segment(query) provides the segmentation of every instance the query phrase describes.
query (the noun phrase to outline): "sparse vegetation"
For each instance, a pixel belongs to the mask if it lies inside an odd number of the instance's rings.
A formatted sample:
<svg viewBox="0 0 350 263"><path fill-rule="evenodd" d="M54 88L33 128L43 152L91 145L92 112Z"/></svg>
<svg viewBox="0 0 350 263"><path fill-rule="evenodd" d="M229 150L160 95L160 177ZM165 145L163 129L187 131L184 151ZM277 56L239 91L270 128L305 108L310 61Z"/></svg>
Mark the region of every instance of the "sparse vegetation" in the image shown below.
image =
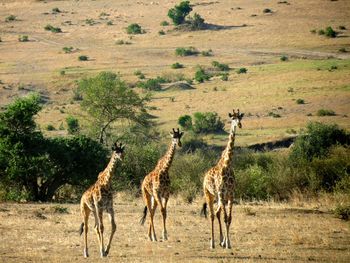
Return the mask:
<svg viewBox="0 0 350 263"><path fill-rule="evenodd" d="M163 21L159 24L162 26L168 26L169 24L169 22L165 21Z"/></svg>
<svg viewBox="0 0 350 263"><path fill-rule="evenodd" d="M43 28L47 31L50 31L54 33L60 33L62 32L61 28L52 26L53 25L48 24Z"/></svg>
<svg viewBox="0 0 350 263"><path fill-rule="evenodd" d="M199 67L198 67L195 73L195 75L194 79L200 83L201 83L210 79L211 77L212 76L203 69L205 68Z"/></svg>
<svg viewBox="0 0 350 263"><path fill-rule="evenodd" d="M248 70L245 68L240 68L236 71L238 75L239 74L243 74L247 73Z"/></svg>
<svg viewBox="0 0 350 263"><path fill-rule="evenodd" d="M160 35L165 35L166 34L164 30L161 30L157 33Z"/></svg>
<svg viewBox="0 0 350 263"><path fill-rule="evenodd" d="M284 55L280 57L280 60L283 61L288 61L288 57Z"/></svg>
<svg viewBox="0 0 350 263"><path fill-rule="evenodd" d="M17 20L17 17L13 15L10 15L5 18L5 22L11 22Z"/></svg>
<svg viewBox="0 0 350 263"><path fill-rule="evenodd" d="M118 45L130 45L131 43L132 42L121 40L117 40L116 43Z"/></svg>
<svg viewBox="0 0 350 263"><path fill-rule="evenodd" d="M263 13L266 13L264 14L268 13L272 13L272 10L268 8L265 8L263 11Z"/></svg>
<svg viewBox="0 0 350 263"><path fill-rule="evenodd" d="M71 134L78 134L80 129L78 118L77 120L76 118L72 116L68 116L66 119L66 121L68 129L68 133Z"/></svg>
<svg viewBox="0 0 350 263"><path fill-rule="evenodd" d="M135 23L133 23L129 25L128 26L126 30L127 33L130 34L140 34L144 33L144 32L139 24Z"/></svg>
<svg viewBox="0 0 350 263"><path fill-rule="evenodd" d="M282 116L280 114L276 113L271 111L271 112L268 113L268 116L275 118L279 118Z"/></svg>
<svg viewBox="0 0 350 263"><path fill-rule="evenodd" d="M61 13L61 10L58 8L56 7L52 9L52 13Z"/></svg>
<svg viewBox="0 0 350 263"><path fill-rule="evenodd" d="M221 63L220 63L217 61L212 61L212 65L216 68L221 71L229 71L230 69L229 65Z"/></svg>
<svg viewBox="0 0 350 263"><path fill-rule="evenodd" d="M183 64L181 64L177 62L171 65L172 70L173 69L179 69L184 67Z"/></svg>
<svg viewBox="0 0 350 263"><path fill-rule="evenodd" d="M55 128L52 124L48 124L46 127L47 130L50 131L54 131L55 129Z"/></svg>
<svg viewBox="0 0 350 263"><path fill-rule="evenodd" d="M326 36L331 38L335 38L339 33L333 30L333 28L329 26L329 27L326 28L325 33Z"/></svg>
<svg viewBox="0 0 350 263"><path fill-rule="evenodd" d="M212 52L211 48L210 50L207 50L201 51L201 55L204 56L208 57L213 55Z"/></svg>
<svg viewBox="0 0 350 263"><path fill-rule="evenodd" d="M84 55L80 55L78 58L79 61L88 61L89 60L88 56Z"/></svg>
<svg viewBox="0 0 350 263"><path fill-rule="evenodd" d="M113 21L109 20L106 24L108 26L112 26L113 25Z"/></svg>
<svg viewBox="0 0 350 263"><path fill-rule="evenodd" d="M18 41L21 42L28 42L29 41L29 37L26 35L22 35L18 37Z"/></svg>
<svg viewBox="0 0 350 263"><path fill-rule="evenodd" d="M299 104L305 104L305 103L304 99L300 99L300 98L296 100L296 103Z"/></svg>
<svg viewBox="0 0 350 263"><path fill-rule="evenodd" d="M74 49L74 48L70 46L71 47L64 47L61 49L65 52L63 53L72 53Z"/></svg>
<svg viewBox="0 0 350 263"><path fill-rule="evenodd" d="M329 109L320 109L318 110L316 115L319 116L334 116L336 115L334 111Z"/></svg>
<svg viewBox="0 0 350 263"><path fill-rule="evenodd" d="M347 49L343 47L338 50L340 53L346 53L349 51L345 50Z"/></svg>
<svg viewBox="0 0 350 263"><path fill-rule="evenodd" d="M196 55L200 52L194 47L189 47L187 48L181 47L177 48L176 47L175 54L178 56L191 56Z"/></svg>
<svg viewBox="0 0 350 263"><path fill-rule="evenodd" d="M139 70L136 70L134 73L134 75L138 77L140 79L145 79L145 75Z"/></svg>

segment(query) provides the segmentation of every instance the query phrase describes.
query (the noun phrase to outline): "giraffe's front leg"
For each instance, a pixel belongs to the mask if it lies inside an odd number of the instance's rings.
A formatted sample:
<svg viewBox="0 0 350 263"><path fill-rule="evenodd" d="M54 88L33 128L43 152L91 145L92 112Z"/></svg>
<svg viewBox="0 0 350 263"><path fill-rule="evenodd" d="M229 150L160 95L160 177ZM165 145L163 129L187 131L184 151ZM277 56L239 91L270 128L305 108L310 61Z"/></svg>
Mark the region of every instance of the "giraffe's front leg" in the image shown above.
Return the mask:
<svg viewBox="0 0 350 263"><path fill-rule="evenodd" d="M102 209L96 206L97 223L95 227L99 238L99 244L101 257L103 257L107 256L107 255L104 249L104 245L103 234L104 230L103 219L103 214Z"/></svg>
<svg viewBox="0 0 350 263"><path fill-rule="evenodd" d="M161 201L163 201L161 209L163 221L163 240L168 240L168 238L166 226L167 210L167 206L168 198L170 197L166 197Z"/></svg>
<svg viewBox="0 0 350 263"><path fill-rule="evenodd" d="M107 213L108 213L111 224L111 232L109 240L105 251L105 252L106 257L109 253L110 248L114 233L115 233L116 229L116 225L114 217L114 212L113 207L109 207L111 208L107 209Z"/></svg>

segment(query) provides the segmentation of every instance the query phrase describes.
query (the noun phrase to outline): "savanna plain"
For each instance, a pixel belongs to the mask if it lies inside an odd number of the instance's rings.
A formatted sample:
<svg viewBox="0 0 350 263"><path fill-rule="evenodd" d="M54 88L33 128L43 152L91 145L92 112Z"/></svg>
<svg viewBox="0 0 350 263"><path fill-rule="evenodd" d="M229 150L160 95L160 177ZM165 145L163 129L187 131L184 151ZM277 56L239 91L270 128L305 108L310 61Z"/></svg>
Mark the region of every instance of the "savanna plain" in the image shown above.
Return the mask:
<svg viewBox="0 0 350 263"><path fill-rule="evenodd" d="M84 116L78 102L73 100L77 79L93 76L102 71L117 72L127 83L135 83L139 80L134 71L141 71L148 79L160 76L177 79L192 79L198 65L210 69L214 60L227 64L231 68L225 81L217 76L203 83L192 81L191 89L169 88L164 84L162 91L154 92L150 103L156 127L166 134L170 128L176 127L179 116L199 112L215 111L224 121L233 108L238 108L246 114L242 122L243 128L237 132L236 145L242 147L298 135L309 121L335 123L348 130L350 126L350 1L309 0L267 1L241 0L191 1L193 12L198 12L209 26L204 30L192 31L176 30L167 17L167 11L179 2L175 1L106 1L58 1L0 0L0 106L5 106L15 98L34 91L39 92L46 102L36 120L45 135L51 137L67 135L65 129L59 129L68 115L79 116L84 127ZM110 254L102 260L109 262L303 262L350 262L350 236L349 223L333 215L334 201L330 195L307 199L297 192L286 202L238 202L234 205L231 229L232 249L226 250L218 246L213 250L209 249L210 221L199 216L203 200L199 195L190 205L177 196L171 196L168 207L168 241L148 242L147 227L139 224L143 206L142 199L120 192L115 194L114 206L116 211L117 231L114 237ZM90 218L89 244L90 259L83 259L83 241L78 232L81 221L79 204L63 203L20 203L0 202L0 262L95 262L100 260L96 235L93 230L93 219ZM226 145L227 134L211 134L203 137L207 143L219 146ZM180 47L195 47L200 53L196 56L176 57L175 50ZM125 29L131 23L139 23L146 32L138 35L128 35ZM330 26L338 32L337 38L330 38L316 33ZM161 218L158 210L155 218L157 235L161 237ZM49 24L62 28L62 32L54 33L43 29ZM320 116L316 113L323 108L335 112L330 116ZM174 69L170 66L176 62L183 64L184 68ZM106 216L105 220L106 234L111 230ZM237 74L239 68L246 68L246 74ZM28 35L28 41L18 41L19 37ZM72 52L65 53L63 47L72 47ZM17 16L13 21L5 21L10 15ZM88 56L87 61L78 60L81 55ZM46 130L47 125L53 125L56 129ZM209 52L210 56L200 54L203 50ZM161 21L169 21L170 25L164 26ZM56 7L61 12L53 12Z"/></svg>

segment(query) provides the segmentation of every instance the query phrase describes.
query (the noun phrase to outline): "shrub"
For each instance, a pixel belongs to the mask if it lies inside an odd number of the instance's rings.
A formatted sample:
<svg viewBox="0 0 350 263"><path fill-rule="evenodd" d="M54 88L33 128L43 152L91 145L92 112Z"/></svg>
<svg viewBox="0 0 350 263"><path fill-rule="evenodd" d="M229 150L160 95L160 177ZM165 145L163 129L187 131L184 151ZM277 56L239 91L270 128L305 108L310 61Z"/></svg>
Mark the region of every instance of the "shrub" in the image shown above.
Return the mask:
<svg viewBox="0 0 350 263"><path fill-rule="evenodd" d="M339 28L338 29L342 30L346 30L346 27L342 25L341 25L337 27Z"/></svg>
<svg viewBox="0 0 350 263"><path fill-rule="evenodd" d="M143 32L143 31L140 25L136 23L135 23L128 25L128 26L126 30L127 33L130 34L142 34Z"/></svg>
<svg viewBox="0 0 350 263"><path fill-rule="evenodd" d="M212 50L210 49L211 50L203 51L202 50L201 55L207 57L212 56Z"/></svg>
<svg viewBox="0 0 350 263"><path fill-rule="evenodd" d="M204 19L198 14L196 13L192 16L194 17L189 17L188 21L186 21L186 22L191 30L200 30L205 28L205 26Z"/></svg>
<svg viewBox="0 0 350 263"><path fill-rule="evenodd" d="M169 22L165 21L163 21L159 24L162 26L168 26L169 24Z"/></svg>
<svg viewBox="0 0 350 263"><path fill-rule="evenodd" d="M326 32L322 29L321 29L319 30L318 31L318 35L324 35L325 33Z"/></svg>
<svg viewBox="0 0 350 263"><path fill-rule="evenodd" d="M343 47L338 50L338 51L342 53L346 53L347 52L346 48Z"/></svg>
<svg viewBox="0 0 350 263"><path fill-rule="evenodd" d="M161 30L157 33L160 35L165 35L166 34L164 30Z"/></svg>
<svg viewBox="0 0 350 263"><path fill-rule="evenodd" d="M230 67L226 64L220 63L217 61L212 61L212 64L213 66L221 71L229 71L230 69Z"/></svg>
<svg viewBox="0 0 350 263"><path fill-rule="evenodd" d="M59 13L62 11L60 9L56 7L57 8L53 8L52 11L54 13Z"/></svg>
<svg viewBox="0 0 350 263"><path fill-rule="evenodd" d="M193 114L194 119L193 120L193 131L196 133L204 133L221 132L223 131L224 125L220 118L216 112L197 112Z"/></svg>
<svg viewBox="0 0 350 263"><path fill-rule="evenodd" d="M140 79L145 79L145 75L139 70L136 70L134 73L134 75L138 77Z"/></svg>
<svg viewBox="0 0 350 263"><path fill-rule="evenodd" d="M282 116L279 114L274 112L270 112L269 111L268 116L270 116L274 118L279 118Z"/></svg>
<svg viewBox="0 0 350 263"><path fill-rule="evenodd" d="M89 18L85 20L85 23L91 26L95 25L96 23L94 20L94 19Z"/></svg>
<svg viewBox="0 0 350 263"><path fill-rule="evenodd" d="M180 116L178 120L178 124L185 130L189 130L192 129L192 117L189 115L183 115L181 116Z"/></svg>
<svg viewBox="0 0 350 263"><path fill-rule="evenodd" d="M317 116L335 116L336 114L333 110L327 109L319 109L317 112Z"/></svg>
<svg viewBox="0 0 350 263"><path fill-rule="evenodd" d="M348 205L338 205L334 210L334 214L339 218L347 221L348 219L349 221L350 215L350 206Z"/></svg>
<svg viewBox="0 0 350 263"><path fill-rule="evenodd" d="M148 80L144 82L140 82L138 83L138 87L148 90L153 91L160 91L161 89L160 80L158 79L148 79Z"/></svg>
<svg viewBox="0 0 350 263"><path fill-rule="evenodd" d="M299 104L305 104L305 103L304 99L300 99L300 98L296 100L296 103Z"/></svg>
<svg viewBox="0 0 350 263"><path fill-rule="evenodd" d="M243 74L247 73L248 70L245 68L240 68L237 70L237 74Z"/></svg>
<svg viewBox="0 0 350 263"><path fill-rule="evenodd" d="M181 57L186 56L197 55L199 53L197 49L193 47L186 48L180 47L178 48L176 48L175 53L178 56L183 56Z"/></svg>
<svg viewBox="0 0 350 263"><path fill-rule="evenodd" d="M345 130L341 129L335 124L328 125L317 122L311 122L307 125L306 134L299 136L295 142L291 152L290 157L293 160L306 160L310 161L314 158L326 156L329 151L330 147L337 144L342 145L349 145L350 141L350 136Z"/></svg>
<svg viewBox="0 0 350 263"><path fill-rule="evenodd" d="M110 26L113 25L113 20L112 22L111 20L107 22L106 25Z"/></svg>
<svg viewBox="0 0 350 263"><path fill-rule="evenodd" d="M78 133L80 129L78 119L77 119L72 116L68 116L66 119L66 121L68 129L68 133L71 134L76 134Z"/></svg>
<svg viewBox="0 0 350 263"><path fill-rule="evenodd" d="M72 52L74 48L72 47L64 47L61 49L65 52L63 53L72 53Z"/></svg>
<svg viewBox="0 0 350 263"><path fill-rule="evenodd" d="M325 33L326 36L331 38L335 38L338 34L338 32L334 31L332 27L330 27L330 26L326 28Z"/></svg>
<svg viewBox="0 0 350 263"><path fill-rule="evenodd" d="M221 74L221 80L226 81L228 81L229 77L229 74L228 73L225 73Z"/></svg>
<svg viewBox="0 0 350 263"><path fill-rule="evenodd" d="M83 100L83 96L82 95L78 88L77 88L73 90L73 100L78 101L79 101Z"/></svg>
<svg viewBox="0 0 350 263"><path fill-rule="evenodd" d="M5 22L9 22L14 21L16 20L16 16L12 15L9 15L9 16L5 18Z"/></svg>
<svg viewBox="0 0 350 263"><path fill-rule="evenodd" d="M177 5L173 8L169 9L168 13L168 17L173 21L174 25L179 25L184 23L185 22L185 18L192 10L192 8L189 1L183 1L178 5Z"/></svg>
<svg viewBox="0 0 350 263"><path fill-rule="evenodd" d="M24 36L19 36L18 40L20 41L18 42L28 42L29 40L28 36L26 35L22 35Z"/></svg>
<svg viewBox="0 0 350 263"><path fill-rule="evenodd" d="M280 60L283 61L288 61L288 57L284 55L280 57Z"/></svg>
<svg viewBox="0 0 350 263"><path fill-rule="evenodd" d="M89 57L88 59L88 56L84 55L82 55L78 57L78 60L81 61L88 61Z"/></svg>
<svg viewBox="0 0 350 263"><path fill-rule="evenodd" d="M60 33L62 32L61 28L52 26L52 25L49 24L44 27L44 28L46 31L50 31L54 33Z"/></svg>
<svg viewBox="0 0 350 263"><path fill-rule="evenodd" d="M196 81L199 81L197 82L201 83L210 79L211 78L210 74L206 73L204 69L201 67L199 67L195 73L195 77L194 77Z"/></svg>
<svg viewBox="0 0 350 263"><path fill-rule="evenodd" d="M177 69L185 67L182 65L184 64L181 64L177 62L171 65L172 70L173 69Z"/></svg>
<svg viewBox="0 0 350 263"><path fill-rule="evenodd" d="M268 8L265 8L263 11L263 13L272 13L272 10Z"/></svg>

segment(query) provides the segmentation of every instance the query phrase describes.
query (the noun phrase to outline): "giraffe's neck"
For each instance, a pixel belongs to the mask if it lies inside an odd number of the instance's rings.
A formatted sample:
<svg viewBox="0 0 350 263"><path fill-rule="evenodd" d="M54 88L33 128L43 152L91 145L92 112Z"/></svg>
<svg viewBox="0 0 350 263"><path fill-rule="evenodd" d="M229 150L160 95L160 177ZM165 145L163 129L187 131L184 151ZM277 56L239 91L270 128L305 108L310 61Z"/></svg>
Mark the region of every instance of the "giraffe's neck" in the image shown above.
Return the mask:
<svg viewBox="0 0 350 263"><path fill-rule="evenodd" d="M109 162L106 168L105 169L101 174L100 172L99 179L101 184L105 184L106 185L110 183L111 182L111 178L113 175L115 171L116 167L117 160L117 156L116 152L113 152Z"/></svg>
<svg viewBox="0 0 350 263"><path fill-rule="evenodd" d="M168 150L164 156L163 158L163 162L161 164L160 170L163 172L167 172L169 169L173 159L175 152L176 147L176 143L172 142Z"/></svg>
<svg viewBox="0 0 350 263"><path fill-rule="evenodd" d="M223 167L226 168L226 167L230 168L231 166L233 154L234 143L235 139L236 127L235 125L231 130L229 136L229 140L225 149L223 153L220 161L221 161Z"/></svg>

